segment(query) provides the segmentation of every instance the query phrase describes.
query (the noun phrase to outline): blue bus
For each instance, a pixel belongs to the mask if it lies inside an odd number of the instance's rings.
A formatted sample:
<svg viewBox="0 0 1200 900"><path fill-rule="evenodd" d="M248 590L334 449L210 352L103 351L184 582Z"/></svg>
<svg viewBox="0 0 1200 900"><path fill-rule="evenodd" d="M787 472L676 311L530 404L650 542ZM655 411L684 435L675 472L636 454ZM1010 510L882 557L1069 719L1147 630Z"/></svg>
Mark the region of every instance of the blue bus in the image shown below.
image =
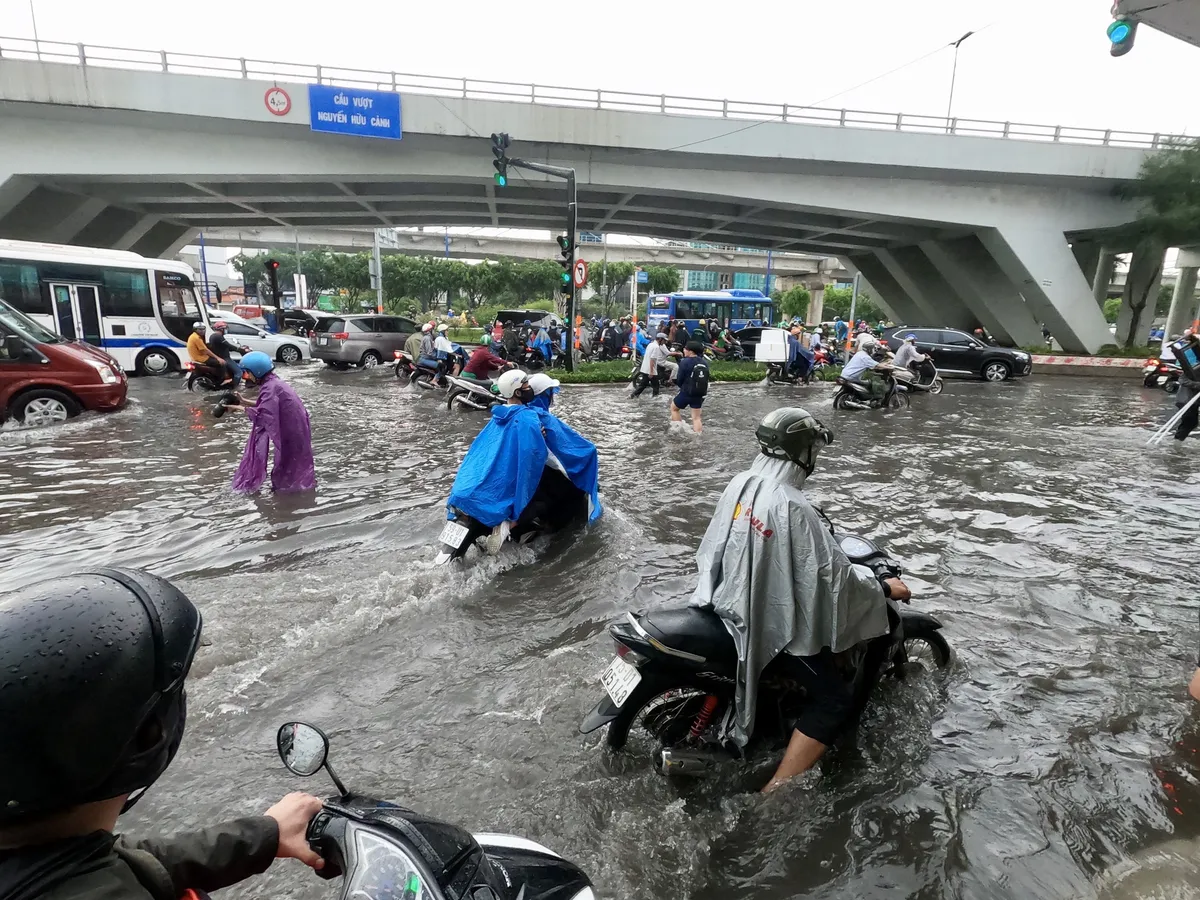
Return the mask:
<svg viewBox="0 0 1200 900"><path fill-rule="evenodd" d="M727 326L736 331L746 327L767 325L773 323L773 302L759 290L745 289L733 289L717 291L685 291L668 294L650 295L647 318L652 329L660 327L668 320L680 319L685 321L689 331L696 328L700 319L709 320L715 318L721 326Z"/></svg>

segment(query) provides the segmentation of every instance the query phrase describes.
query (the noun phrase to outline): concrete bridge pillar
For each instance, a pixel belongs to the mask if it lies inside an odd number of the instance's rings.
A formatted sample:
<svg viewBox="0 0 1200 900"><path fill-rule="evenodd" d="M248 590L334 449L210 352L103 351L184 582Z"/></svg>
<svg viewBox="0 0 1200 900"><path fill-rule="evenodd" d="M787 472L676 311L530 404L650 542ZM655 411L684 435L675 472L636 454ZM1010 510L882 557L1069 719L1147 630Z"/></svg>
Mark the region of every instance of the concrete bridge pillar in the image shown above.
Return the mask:
<svg viewBox="0 0 1200 900"><path fill-rule="evenodd" d="M1132 253L1119 315L1116 325L1115 341L1119 346L1130 347L1144 343L1148 337L1161 280L1166 248L1165 243L1158 238L1145 238L1136 245Z"/></svg>
<svg viewBox="0 0 1200 900"><path fill-rule="evenodd" d="M875 251L885 266L925 313L925 319L909 324L969 328L973 323L970 314L956 298L956 293L926 255L916 246Z"/></svg>
<svg viewBox="0 0 1200 900"><path fill-rule="evenodd" d="M822 321L823 311L823 298L825 287L824 282L810 289L810 301L806 317L806 323L818 324Z"/></svg>
<svg viewBox="0 0 1200 900"><path fill-rule="evenodd" d="M1040 326L1016 288L976 236L947 241L922 243L921 247L981 324L1000 341L1018 346L1034 346L1043 343Z"/></svg>
<svg viewBox="0 0 1200 900"><path fill-rule="evenodd" d="M1112 340L1101 311L1097 306L1089 284L1070 249L1062 229L1031 227L1025 222L999 228L984 228L977 233L980 241L1024 299L1028 309L1035 319L1045 323L1064 350L1077 353L1093 353Z"/></svg>
<svg viewBox="0 0 1200 900"><path fill-rule="evenodd" d="M874 298L885 310L893 321L899 324L914 324L923 322L925 315L916 303L893 277L876 255L869 253L848 257L849 265L861 273L863 277L872 285Z"/></svg>
<svg viewBox="0 0 1200 900"><path fill-rule="evenodd" d="M1178 261L1179 273L1165 327L1165 334L1169 338L1181 333L1193 323L1197 307L1195 293L1198 272L1200 272L1200 248L1180 248Z"/></svg>
<svg viewBox="0 0 1200 900"><path fill-rule="evenodd" d="M1114 273L1117 254L1115 250L1106 247L1101 250L1096 270L1092 279L1093 295L1101 310L1108 298L1108 293Z"/></svg>
<svg viewBox="0 0 1200 900"><path fill-rule="evenodd" d="M1097 241L1078 240L1071 243L1072 251L1085 277L1090 281L1094 280L1102 254L1102 247Z"/></svg>

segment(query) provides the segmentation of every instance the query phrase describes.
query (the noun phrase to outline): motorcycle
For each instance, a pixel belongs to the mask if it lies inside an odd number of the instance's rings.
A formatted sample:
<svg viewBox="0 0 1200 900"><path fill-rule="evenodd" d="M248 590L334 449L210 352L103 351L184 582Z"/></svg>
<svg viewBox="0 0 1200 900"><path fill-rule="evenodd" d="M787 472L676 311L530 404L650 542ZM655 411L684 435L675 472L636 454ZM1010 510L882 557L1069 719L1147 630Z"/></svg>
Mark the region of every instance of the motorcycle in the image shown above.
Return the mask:
<svg viewBox="0 0 1200 900"><path fill-rule="evenodd" d="M1179 391L1179 380L1181 373L1181 367L1175 362L1151 358L1143 369L1144 379L1143 383L1145 387L1162 387L1168 394L1173 394Z"/></svg>
<svg viewBox="0 0 1200 900"><path fill-rule="evenodd" d="M940 394L944 388L944 383L935 366L929 359L920 364L919 370L915 371L909 368L896 368L893 373L900 390L911 393L920 392L935 394Z"/></svg>
<svg viewBox="0 0 1200 900"><path fill-rule="evenodd" d="M463 408L478 410L486 410L496 405L502 405L505 401L498 393L495 383L490 379L475 379L460 377L446 376L449 384L447 398L447 410L451 410L457 405Z"/></svg>
<svg viewBox="0 0 1200 900"><path fill-rule="evenodd" d="M709 346L710 358L715 360L730 361L740 361L746 358L743 346L738 342L732 342L726 350L722 351L714 344Z"/></svg>
<svg viewBox="0 0 1200 900"><path fill-rule="evenodd" d="M184 369L187 374L185 385L187 390L200 393L212 393L222 390L227 378L227 373L223 366L199 364L187 360L184 364Z"/></svg>
<svg viewBox="0 0 1200 900"><path fill-rule="evenodd" d="M277 748L284 765L295 774L308 778L324 768L339 794L326 800L305 833L310 845L326 863L316 874L326 880L342 876L342 900L556 900L595 900L591 882L582 869L534 841L511 835L482 833L474 835L454 825L383 800L349 792L328 763L329 739L319 728L303 722L287 722L277 732Z"/></svg>
<svg viewBox="0 0 1200 900"><path fill-rule="evenodd" d="M403 378L411 380L417 369L416 362L407 352L399 350L394 350L394 373L397 378Z"/></svg>
<svg viewBox="0 0 1200 900"><path fill-rule="evenodd" d="M524 544L540 536L557 532L576 522L587 522L589 498L572 483L555 459L547 462L535 493L515 523L504 522L492 528L458 509L453 509L438 538L439 550L434 563L440 565L463 558L473 546L486 538L484 551L495 556L507 542Z"/></svg>
<svg viewBox="0 0 1200 900"><path fill-rule="evenodd" d="M665 776L706 776L722 761L742 755L731 739L738 663L736 647L722 619L711 609L685 608L627 615L626 620L609 627L618 654L599 679L606 693L578 728L585 735L607 725L606 744L613 750L623 749L635 725L640 725L657 743L652 755L658 773ZM846 650L847 676L861 709L882 677L906 678L912 663L931 670L947 668L953 658L951 648L940 632L942 625L934 616L904 609L888 598L889 631L883 662L866 675L867 644ZM760 675L755 731L749 748L780 749L787 744L807 697L779 664L788 662L777 657ZM871 542L853 535L840 535L837 542L851 562L866 565L882 563L899 577L900 568Z"/></svg>
<svg viewBox="0 0 1200 900"><path fill-rule="evenodd" d="M898 389L898 383L893 374L876 370L878 377L884 378L887 384L887 390L882 398L872 397L867 386L856 382L848 381L841 377L837 379L838 389L833 398L833 409L838 410L892 408L894 409L911 407L911 401L907 393Z"/></svg>

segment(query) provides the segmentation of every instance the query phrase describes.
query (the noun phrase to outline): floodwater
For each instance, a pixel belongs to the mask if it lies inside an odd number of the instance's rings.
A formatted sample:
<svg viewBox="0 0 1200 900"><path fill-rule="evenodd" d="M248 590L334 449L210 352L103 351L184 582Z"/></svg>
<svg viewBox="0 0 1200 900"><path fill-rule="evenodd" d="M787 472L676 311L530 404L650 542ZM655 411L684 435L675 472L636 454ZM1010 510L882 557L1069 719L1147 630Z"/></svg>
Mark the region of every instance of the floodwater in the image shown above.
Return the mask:
<svg viewBox="0 0 1200 900"><path fill-rule="evenodd" d="M306 718L331 733L336 771L351 786L481 830L509 831L537 839L586 867L604 898L1002 898L1200 896L1199 728L1184 690L1196 654L1195 523L1200 515L1197 442L1145 452L1146 428L1166 414L1165 395L1120 382L1044 378L1003 385L952 382L942 397L917 397L911 411L832 413L829 387L713 386L701 438L667 429L665 399L628 401L618 389L566 388L558 412L599 445L605 518L590 530L507 557L436 569L430 563L454 469L483 421L397 383L388 371L335 373L312 366L286 373L311 409L320 489L312 497L235 496L227 490L249 426L238 413L214 421L203 402L170 380L135 380L127 410L38 432L0 430L0 565L8 585L83 566L140 565L177 580L204 611L206 639L190 678L188 732L176 763L125 823L133 834L158 834L261 811L288 790L332 791L323 775L303 781L283 770L272 745L279 723ZM605 626L631 608L682 603L693 584L693 556L719 490L754 457L753 423L783 403L804 403L837 432L809 491L843 527L873 536L904 562L920 608L940 616L958 659L943 679L890 684L877 695L854 748L834 753L821 772L762 800L735 774L694 791L655 776L646 755L612 759L576 726L601 694L597 679L612 653ZM227 893L227 897L331 897L335 888L291 861Z"/></svg>

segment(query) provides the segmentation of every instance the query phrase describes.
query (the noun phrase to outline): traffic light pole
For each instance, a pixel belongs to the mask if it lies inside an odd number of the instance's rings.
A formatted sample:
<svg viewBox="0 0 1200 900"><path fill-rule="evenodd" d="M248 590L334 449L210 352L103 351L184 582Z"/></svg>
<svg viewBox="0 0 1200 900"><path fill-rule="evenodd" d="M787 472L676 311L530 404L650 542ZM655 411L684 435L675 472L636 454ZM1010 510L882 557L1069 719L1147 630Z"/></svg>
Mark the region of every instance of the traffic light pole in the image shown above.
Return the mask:
<svg viewBox="0 0 1200 900"><path fill-rule="evenodd" d="M567 284L566 324L568 331L568 345L565 357L565 365L568 372L574 372L575 323L577 314L577 289L574 284L573 271L576 250L577 210L576 173L574 168L561 167L526 161L518 158L508 158L507 165L565 179L567 183L568 213L567 232L571 249L571 278Z"/></svg>

